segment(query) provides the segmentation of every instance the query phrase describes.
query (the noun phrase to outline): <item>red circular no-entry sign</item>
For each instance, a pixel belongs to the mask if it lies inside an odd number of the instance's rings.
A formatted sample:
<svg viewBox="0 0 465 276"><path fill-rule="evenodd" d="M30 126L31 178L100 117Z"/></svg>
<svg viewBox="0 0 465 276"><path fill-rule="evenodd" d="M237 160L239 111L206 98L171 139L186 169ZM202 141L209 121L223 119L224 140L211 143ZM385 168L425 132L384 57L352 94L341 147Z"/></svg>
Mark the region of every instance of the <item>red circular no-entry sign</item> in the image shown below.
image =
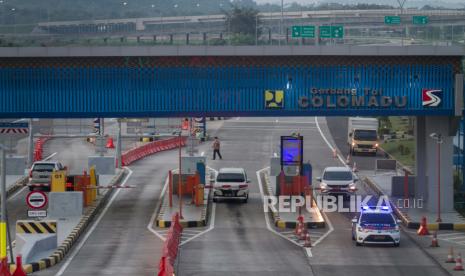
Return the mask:
<svg viewBox="0 0 465 276"><path fill-rule="evenodd" d="M26 202L29 207L33 209L40 209L46 206L48 200L46 195L44 192L38 191L31 191L33 192L29 192L26 198Z"/></svg>

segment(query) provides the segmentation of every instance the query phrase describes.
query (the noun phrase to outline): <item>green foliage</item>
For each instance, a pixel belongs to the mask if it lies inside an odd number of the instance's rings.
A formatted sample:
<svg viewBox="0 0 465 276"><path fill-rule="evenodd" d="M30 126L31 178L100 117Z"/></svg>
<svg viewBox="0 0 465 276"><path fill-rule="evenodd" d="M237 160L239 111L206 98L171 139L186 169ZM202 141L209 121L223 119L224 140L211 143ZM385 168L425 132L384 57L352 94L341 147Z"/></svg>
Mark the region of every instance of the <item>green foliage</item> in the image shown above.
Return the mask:
<svg viewBox="0 0 465 276"><path fill-rule="evenodd" d="M259 24L258 10L252 7L246 7L235 5L231 11L225 12L226 18L225 29L234 34L233 41L237 41L238 45L253 42L254 40L257 29L257 23Z"/></svg>

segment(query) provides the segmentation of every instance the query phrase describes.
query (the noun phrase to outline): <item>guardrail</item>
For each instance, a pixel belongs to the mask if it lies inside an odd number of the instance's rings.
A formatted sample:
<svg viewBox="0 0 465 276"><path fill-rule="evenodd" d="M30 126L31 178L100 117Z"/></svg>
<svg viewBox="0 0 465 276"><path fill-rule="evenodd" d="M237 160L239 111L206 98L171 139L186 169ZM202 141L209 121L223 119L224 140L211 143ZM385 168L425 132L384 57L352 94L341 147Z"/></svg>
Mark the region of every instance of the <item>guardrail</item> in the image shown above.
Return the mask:
<svg viewBox="0 0 465 276"><path fill-rule="evenodd" d="M158 276L174 276L174 265L178 252L181 238L182 230L183 229L180 223L179 215L177 212L172 219L173 223L169 229L163 247L162 251L162 255L160 259L159 264Z"/></svg>
<svg viewBox="0 0 465 276"><path fill-rule="evenodd" d="M46 142L51 139L49 136L47 137L40 137L36 142L34 148L34 161L38 161L42 160L43 156L43 146L45 143Z"/></svg>
<svg viewBox="0 0 465 276"><path fill-rule="evenodd" d="M121 160L123 166L127 166L136 161L149 155L154 154L159 152L176 148L180 145L185 147L187 137L175 137L170 139L155 141L134 149L129 150L122 154Z"/></svg>
<svg viewBox="0 0 465 276"><path fill-rule="evenodd" d="M381 148L378 149L383 152L384 156L390 159L396 160L396 171L401 173L406 171L411 175L415 174L414 173L411 167L409 167L405 165L400 162L393 156L385 151Z"/></svg>

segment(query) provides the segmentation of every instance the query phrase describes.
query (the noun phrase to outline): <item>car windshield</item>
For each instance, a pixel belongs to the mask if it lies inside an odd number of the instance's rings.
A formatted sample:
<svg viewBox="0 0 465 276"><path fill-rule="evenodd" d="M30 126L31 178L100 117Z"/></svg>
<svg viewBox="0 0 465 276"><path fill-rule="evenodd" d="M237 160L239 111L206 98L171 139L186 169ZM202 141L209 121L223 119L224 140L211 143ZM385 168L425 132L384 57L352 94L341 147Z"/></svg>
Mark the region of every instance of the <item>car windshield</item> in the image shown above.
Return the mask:
<svg viewBox="0 0 465 276"><path fill-rule="evenodd" d="M245 180L244 175L240 173L219 173L217 177L217 182L244 182Z"/></svg>
<svg viewBox="0 0 465 276"><path fill-rule="evenodd" d="M54 164L35 164L33 170L34 171L53 171L55 167Z"/></svg>
<svg viewBox="0 0 465 276"><path fill-rule="evenodd" d="M391 214L387 213L363 213L360 222L361 225L374 224L392 225L395 224L394 220Z"/></svg>
<svg viewBox="0 0 465 276"><path fill-rule="evenodd" d="M347 171L326 171L323 178L324 180L337 181L348 181L352 180L352 173Z"/></svg>
<svg viewBox="0 0 465 276"><path fill-rule="evenodd" d="M355 130L354 134L354 138L355 140L368 141L376 141L377 139L377 135L375 130Z"/></svg>

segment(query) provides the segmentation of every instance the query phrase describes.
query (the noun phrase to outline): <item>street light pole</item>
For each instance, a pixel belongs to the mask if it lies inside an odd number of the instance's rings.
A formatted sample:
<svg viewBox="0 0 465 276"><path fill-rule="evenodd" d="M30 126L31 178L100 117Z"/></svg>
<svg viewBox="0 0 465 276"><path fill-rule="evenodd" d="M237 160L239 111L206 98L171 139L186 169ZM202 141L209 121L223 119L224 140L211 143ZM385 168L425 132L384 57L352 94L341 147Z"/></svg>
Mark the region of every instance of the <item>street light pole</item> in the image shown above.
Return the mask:
<svg viewBox="0 0 465 276"><path fill-rule="evenodd" d="M283 34L283 30L284 20L283 22L284 16L284 0L281 0L281 13L280 28L280 32L279 30L280 36L278 40L279 41L279 45L281 45L281 38Z"/></svg>
<svg viewBox="0 0 465 276"><path fill-rule="evenodd" d="M5 147L0 143L1 159L1 181L0 185L1 203L1 208L0 213L1 211L0 224L0 261L7 257L7 238L6 215L6 166Z"/></svg>

